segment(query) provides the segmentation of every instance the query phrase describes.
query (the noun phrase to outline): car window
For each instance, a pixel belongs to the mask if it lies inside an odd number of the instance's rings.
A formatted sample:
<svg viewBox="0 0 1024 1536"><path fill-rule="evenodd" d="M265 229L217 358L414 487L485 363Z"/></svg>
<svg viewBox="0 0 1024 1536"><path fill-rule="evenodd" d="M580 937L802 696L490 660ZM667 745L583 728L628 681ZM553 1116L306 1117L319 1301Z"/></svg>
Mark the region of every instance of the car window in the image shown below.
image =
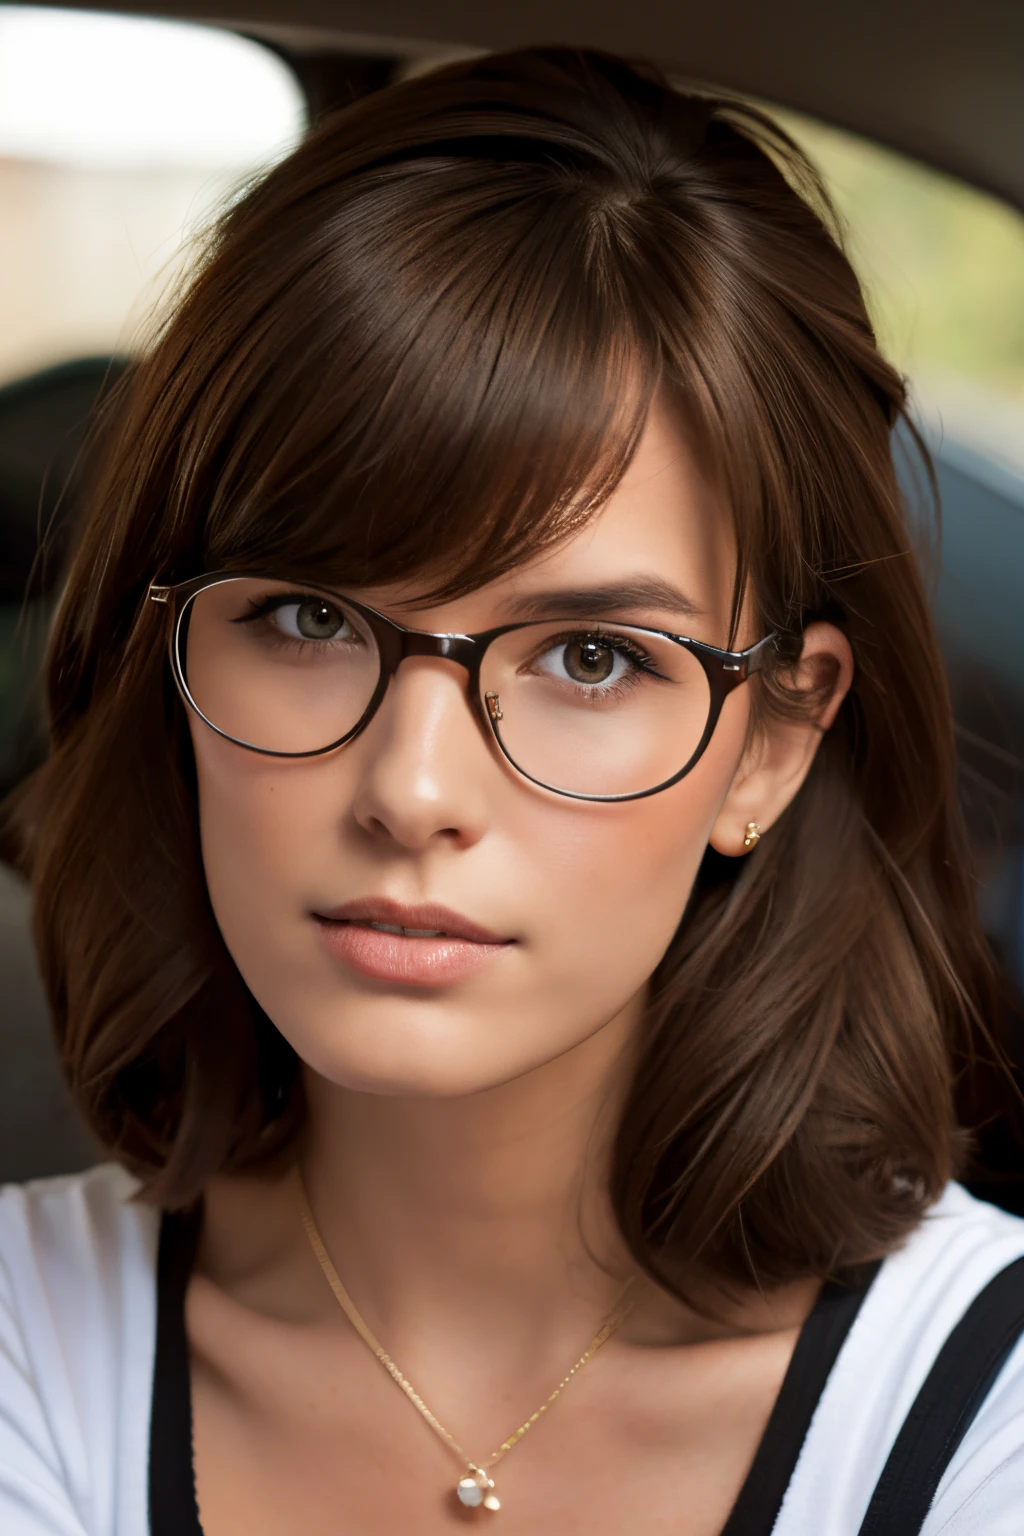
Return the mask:
<svg viewBox="0 0 1024 1536"><path fill-rule="evenodd" d="M784 112L784 123L824 171L830 191L846 228L848 248L862 278L882 344L911 380L918 409L930 428L1024 476L1024 215L996 199L864 140Z"/></svg>
<svg viewBox="0 0 1024 1536"><path fill-rule="evenodd" d="M0 14L0 384L75 355L130 350L148 309L189 260L190 240L232 190L285 151L303 130L306 107L297 82L284 62L259 44L215 28L104 14L3 6Z"/></svg>

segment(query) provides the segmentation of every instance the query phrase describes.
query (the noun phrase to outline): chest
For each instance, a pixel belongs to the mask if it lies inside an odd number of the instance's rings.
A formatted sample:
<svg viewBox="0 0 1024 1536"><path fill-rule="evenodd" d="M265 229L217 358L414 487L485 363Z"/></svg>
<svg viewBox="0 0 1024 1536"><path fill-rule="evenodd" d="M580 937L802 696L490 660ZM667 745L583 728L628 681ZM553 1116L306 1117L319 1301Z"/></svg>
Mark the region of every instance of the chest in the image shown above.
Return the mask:
<svg viewBox="0 0 1024 1536"><path fill-rule="evenodd" d="M667 1350L607 1352L579 1377L492 1470L501 1511L465 1510L453 1492L464 1469L360 1341L283 1336L278 1324L249 1336L244 1351L224 1332L191 1351L191 1392L196 1492L204 1536L273 1536L302 1529L304 1536L385 1536L415 1528L419 1536L438 1536L493 1522L504 1536L554 1536L573 1529L603 1536L634 1532L652 1536L720 1536L750 1466L785 1374L794 1340L786 1336ZM534 1406L505 1399L497 1388L492 1400L449 1424L470 1456L482 1463Z"/></svg>

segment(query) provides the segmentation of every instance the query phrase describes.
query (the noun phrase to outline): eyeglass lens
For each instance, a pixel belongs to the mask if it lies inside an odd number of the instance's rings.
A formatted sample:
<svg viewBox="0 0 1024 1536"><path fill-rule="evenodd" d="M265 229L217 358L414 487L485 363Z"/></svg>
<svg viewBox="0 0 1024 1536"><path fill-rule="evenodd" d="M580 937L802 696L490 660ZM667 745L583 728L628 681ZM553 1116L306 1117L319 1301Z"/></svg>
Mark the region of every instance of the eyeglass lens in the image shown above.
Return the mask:
<svg viewBox="0 0 1024 1536"><path fill-rule="evenodd" d="M705 668L687 648L633 626L572 620L527 625L502 635L489 645L481 666L480 687L504 750L521 771L546 786L573 794L607 796L638 793L664 783L684 767L700 743L712 706ZM364 617L338 597L286 583L245 577L230 579L202 589L183 614L181 663L187 690L200 713L220 731L242 744L281 754L314 753L342 739L358 725L379 683L381 663L378 645Z"/></svg>

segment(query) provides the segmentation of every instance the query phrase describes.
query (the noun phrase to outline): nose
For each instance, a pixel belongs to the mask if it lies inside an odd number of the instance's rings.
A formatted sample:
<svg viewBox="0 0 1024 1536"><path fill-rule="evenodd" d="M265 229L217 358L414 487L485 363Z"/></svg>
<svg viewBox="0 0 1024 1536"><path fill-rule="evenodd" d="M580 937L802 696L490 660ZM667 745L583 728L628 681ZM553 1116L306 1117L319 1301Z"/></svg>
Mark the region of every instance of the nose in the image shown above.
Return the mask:
<svg viewBox="0 0 1024 1536"><path fill-rule="evenodd" d="M466 669L455 662L413 654L402 661L372 722L352 746L359 763L357 786L352 808L357 823L372 836L385 836L406 849L421 851L440 841L465 849L481 839L488 823L489 787L498 768L468 697Z"/></svg>

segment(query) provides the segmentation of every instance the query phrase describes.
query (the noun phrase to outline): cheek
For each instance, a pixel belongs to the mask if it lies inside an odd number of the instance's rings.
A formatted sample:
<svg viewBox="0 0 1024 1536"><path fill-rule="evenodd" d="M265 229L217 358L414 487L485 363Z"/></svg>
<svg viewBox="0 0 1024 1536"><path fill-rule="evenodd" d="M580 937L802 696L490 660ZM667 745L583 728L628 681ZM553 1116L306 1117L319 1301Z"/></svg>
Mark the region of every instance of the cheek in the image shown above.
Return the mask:
<svg viewBox="0 0 1024 1536"><path fill-rule="evenodd" d="M322 849L330 831L332 810L336 813L336 796L329 804L320 779L303 764L285 764L241 749L197 725L192 730L199 791L200 827L204 871L211 902L225 941L245 974L249 952L267 944L287 942L287 929L282 929L282 920L295 909L295 897L312 850Z"/></svg>
<svg viewBox="0 0 1024 1536"><path fill-rule="evenodd" d="M535 939L550 989L546 1002L561 1025L582 1030L623 1007L645 984L663 956L677 928L705 846L689 817L682 828L674 827L642 803L607 809L598 825L573 826L547 843L537 894L537 917L544 917Z"/></svg>
<svg viewBox="0 0 1024 1536"><path fill-rule="evenodd" d="M546 807L548 818L515 828L516 851L544 850L535 860L538 908L546 914L550 925L552 962L569 988L611 987L623 1000L630 988L642 985L660 962L678 926L714 824L742 756L748 717L740 696L728 699L712 742L693 771L673 787L648 798L616 805Z"/></svg>

